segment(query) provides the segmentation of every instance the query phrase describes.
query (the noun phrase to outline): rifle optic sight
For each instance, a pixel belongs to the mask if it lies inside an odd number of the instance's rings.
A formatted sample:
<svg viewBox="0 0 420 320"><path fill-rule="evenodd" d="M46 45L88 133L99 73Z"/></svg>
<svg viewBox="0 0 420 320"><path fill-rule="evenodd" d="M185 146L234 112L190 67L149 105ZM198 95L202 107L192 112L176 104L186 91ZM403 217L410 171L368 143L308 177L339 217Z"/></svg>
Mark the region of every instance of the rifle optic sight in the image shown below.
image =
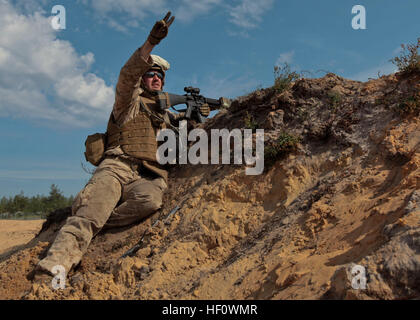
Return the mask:
<svg viewBox="0 0 420 320"><path fill-rule="evenodd" d="M191 87L184 87L184 91L187 93L196 94L198 95L200 93L200 89L199 88L195 88L190 86Z"/></svg>

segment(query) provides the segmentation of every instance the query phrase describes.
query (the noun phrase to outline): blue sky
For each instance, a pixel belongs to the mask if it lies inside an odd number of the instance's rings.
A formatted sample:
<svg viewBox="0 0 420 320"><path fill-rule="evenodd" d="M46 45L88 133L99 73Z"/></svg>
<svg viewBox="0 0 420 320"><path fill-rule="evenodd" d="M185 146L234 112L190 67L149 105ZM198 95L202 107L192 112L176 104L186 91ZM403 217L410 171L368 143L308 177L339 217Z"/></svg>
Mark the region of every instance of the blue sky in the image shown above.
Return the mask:
<svg viewBox="0 0 420 320"><path fill-rule="evenodd" d="M120 69L135 49L142 45L155 21L162 18L169 9L176 17L168 36L153 52L168 60L172 67L167 73L165 91L181 94L186 85L199 86L203 95L215 98L222 96L232 98L249 93L259 87L270 87L274 82L273 66L287 61L295 71L311 71L314 78L325 75L320 70L333 72L343 77L362 81L395 71L395 66L388 61L398 54L401 43L414 43L420 35L420 0L371 0L367 1L345 0L305 0L263 1L241 0L230 1L214 0L123 0L80 0L76 1L24 0L0 0L0 112L0 196L12 196L22 191L27 195L48 194L50 185L55 182L65 195L76 194L90 178L81 165L92 168L84 159L84 141L87 135L97 132L104 132L114 99L114 90ZM63 5L66 10L66 30L54 30L51 25L53 5ZM363 5L366 10L366 30L353 30L351 23L354 16L351 11L354 5Z"/></svg>

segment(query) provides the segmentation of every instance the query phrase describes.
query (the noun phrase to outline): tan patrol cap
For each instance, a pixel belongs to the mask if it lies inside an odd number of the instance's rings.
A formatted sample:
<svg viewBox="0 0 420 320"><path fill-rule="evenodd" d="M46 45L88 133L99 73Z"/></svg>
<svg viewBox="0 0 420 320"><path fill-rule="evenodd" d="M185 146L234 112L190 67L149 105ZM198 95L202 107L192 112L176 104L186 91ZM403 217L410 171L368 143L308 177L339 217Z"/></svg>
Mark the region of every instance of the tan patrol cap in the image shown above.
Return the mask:
<svg viewBox="0 0 420 320"><path fill-rule="evenodd" d="M164 74L168 69L169 71L170 66L169 62L159 56L151 54L152 55L150 55L153 62L153 67L150 69L156 68L160 68L163 72Z"/></svg>

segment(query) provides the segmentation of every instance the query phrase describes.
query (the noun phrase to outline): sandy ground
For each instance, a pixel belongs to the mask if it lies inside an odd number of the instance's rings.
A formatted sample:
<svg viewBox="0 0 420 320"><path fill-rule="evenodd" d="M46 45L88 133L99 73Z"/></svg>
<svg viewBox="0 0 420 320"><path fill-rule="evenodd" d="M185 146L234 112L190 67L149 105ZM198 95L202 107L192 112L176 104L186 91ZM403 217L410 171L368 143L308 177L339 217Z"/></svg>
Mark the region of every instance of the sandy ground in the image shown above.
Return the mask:
<svg viewBox="0 0 420 320"><path fill-rule="evenodd" d="M13 247L24 244L32 240L39 231L42 225L45 220L0 220L0 254L4 253Z"/></svg>
<svg viewBox="0 0 420 320"><path fill-rule="evenodd" d="M169 176L169 187L164 196L162 211L166 214L182 201L182 206L167 223L159 222L152 228L147 227L158 217L158 213L137 225L100 232L92 241L80 264L68 274L66 289L54 290L46 284L32 283L29 276L38 262L46 255L47 249L71 210L67 208L51 215L49 227L33 241L0 260L0 299L123 299L132 300L197 299L201 300L292 299L420 299L420 256L418 248L420 241L420 118L414 115L402 117L393 109L412 96L410 89L420 93L420 76L399 81L394 75L363 83L342 79L330 73L323 78L302 80L287 93L269 96L260 91L206 122L206 128L243 128L247 112L251 112L260 125L269 128L267 143L280 137L281 129L303 137L298 149L284 158L277 159L262 175L246 175L244 167L227 165L216 166L198 165L174 167ZM148 228L142 248L133 257L119 258L134 245ZM342 96L340 106L331 108L331 88ZM367 289L354 288L353 279L367 282ZM354 269L356 264L367 272L355 278ZM28 227L30 222L18 221Z"/></svg>

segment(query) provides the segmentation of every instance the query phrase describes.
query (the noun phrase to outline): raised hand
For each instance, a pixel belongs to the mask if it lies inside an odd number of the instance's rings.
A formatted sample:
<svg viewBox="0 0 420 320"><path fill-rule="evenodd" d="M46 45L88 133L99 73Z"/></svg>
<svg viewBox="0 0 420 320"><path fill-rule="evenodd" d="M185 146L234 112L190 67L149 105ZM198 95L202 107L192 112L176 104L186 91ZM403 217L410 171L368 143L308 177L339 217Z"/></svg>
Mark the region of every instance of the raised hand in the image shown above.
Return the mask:
<svg viewBox="0 0 420 320"><path fill-rule="evenodd" d="M167 36L169 27L173 22L175 18L173 15L170 19L171 14L170 10L163 19L156 22L150 33L148 37L148 41L153 45L157 45L161 40Z"/></svg>

